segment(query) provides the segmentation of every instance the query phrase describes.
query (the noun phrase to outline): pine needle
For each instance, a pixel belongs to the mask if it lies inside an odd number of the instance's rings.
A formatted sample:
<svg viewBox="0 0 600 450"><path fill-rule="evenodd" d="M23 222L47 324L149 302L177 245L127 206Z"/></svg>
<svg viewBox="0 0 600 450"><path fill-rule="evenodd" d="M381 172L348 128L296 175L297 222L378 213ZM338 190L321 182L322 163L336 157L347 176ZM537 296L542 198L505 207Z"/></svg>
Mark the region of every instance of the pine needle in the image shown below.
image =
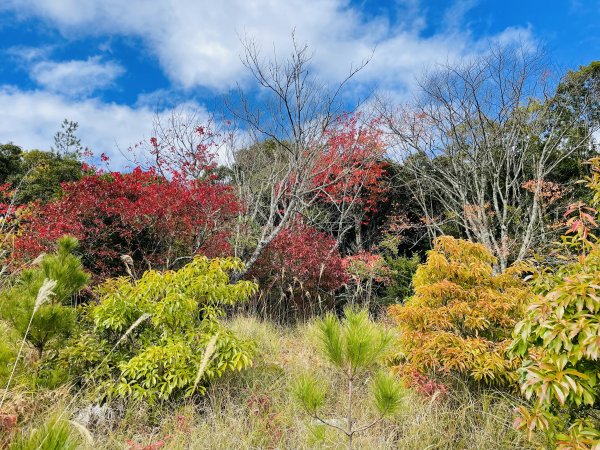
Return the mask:
<svg viewBox="0 0 600 450"><path fill-rule="evenodd" d="M0 400L0 409L4 403L6 396L8 392L24 347L34 316L37 311L50 297L54 293L53 290L56 286L57 282L58 281L46 278L43 283L38 292L32 313L18 352L10 375L2 397Z"/></svg>

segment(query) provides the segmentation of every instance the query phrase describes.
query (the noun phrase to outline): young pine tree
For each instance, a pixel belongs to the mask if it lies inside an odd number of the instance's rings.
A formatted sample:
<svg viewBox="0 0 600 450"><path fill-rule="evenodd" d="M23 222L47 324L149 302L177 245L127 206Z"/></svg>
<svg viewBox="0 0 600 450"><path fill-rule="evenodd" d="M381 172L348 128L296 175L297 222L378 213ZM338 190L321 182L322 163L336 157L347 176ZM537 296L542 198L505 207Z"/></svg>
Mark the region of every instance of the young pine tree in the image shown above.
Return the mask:
<svg viewBox="0 0 600 450"><path fill-rule="evenodd" d="M344 425L334 420L327 420L320 412L326 401L326 387L311 375L301 376L294 385L293 392L306 412L314 419L324 425L332 427L343 433L347 439L348 448L352 449L354 436L368 429L397 411L401 402L401 385L386 371L376 371L377 365L391 345L391 335L369 319L368 312L364 310L345 309L345 318L341 321L331 313L318 323L319 337L322 345L321 349L323 354L345 380L347 391L346 395L347 401ZM356 394L355 389L358 383L365 382L366 378L374 374L371 384L373 402L379 416L374 421L361 425L355 423Z"/></svg>
<svg viewBox="0 0 600 450"><path fill-rule="evenodd" d="M23 271L15 285L0 296L0 317L10 323L23 339L35 348L40 360L49 345L57 343L61 338L69 335L75 324L76 314L75 309L71 307L75 295L89 282L89 275L83 271L80 259L73 254L78 244L75 238L66 236L58 240L55 253L42 256L37 266Z"/></svg>

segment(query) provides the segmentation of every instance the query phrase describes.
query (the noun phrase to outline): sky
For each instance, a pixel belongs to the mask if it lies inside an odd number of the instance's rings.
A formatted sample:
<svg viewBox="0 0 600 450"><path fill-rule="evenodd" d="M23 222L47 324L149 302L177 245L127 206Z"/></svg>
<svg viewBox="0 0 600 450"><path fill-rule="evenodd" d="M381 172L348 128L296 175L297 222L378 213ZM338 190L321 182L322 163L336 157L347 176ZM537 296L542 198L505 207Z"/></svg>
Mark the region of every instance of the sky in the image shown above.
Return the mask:
<svg viewBox="0 0 600 450"><path fill-rule="evenodd" d="M150 137L153 116L184 105L207 113L218 107L219 100L239 86L260 102L260 93L240 61L242 36L252 37L266 52L285 54L290 48L293 29L299 41L307 43L314 53L312 71L322 80L333 83L346 75L350 67L373 54L368 66L358 74L351 88L351 95L360 96L380 90L401 101L412 93L419 74L435 65L471 56L497 43L519 42L544 49L552 61L563 70L577 68L600 58L600 0L360 0L152 0L0 0L0 143L12 142L26 149L49 149L64 117L79 123L80 140L97 154L107 153L117 167L126 164L122 150Z"/></svg>

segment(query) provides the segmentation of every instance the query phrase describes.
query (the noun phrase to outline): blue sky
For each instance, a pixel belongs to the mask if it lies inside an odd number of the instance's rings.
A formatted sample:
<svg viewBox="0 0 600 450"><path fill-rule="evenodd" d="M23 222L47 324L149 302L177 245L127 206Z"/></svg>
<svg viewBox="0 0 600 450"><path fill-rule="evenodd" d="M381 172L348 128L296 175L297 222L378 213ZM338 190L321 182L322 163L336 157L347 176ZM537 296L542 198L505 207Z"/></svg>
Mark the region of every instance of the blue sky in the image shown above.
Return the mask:
<svg viewBox="0 0 600 450"><path fill-rule="evenodd" d="M154 112L184 104L201 110L210 110L218 98L239 84L250 92L255 88L239 60L240 49L239 36L245 34L254 38L266 48L284 52L289 48L291 29L314 50L314 69L323 80L333 81L343 76L350 66L375 51L372 61L359 75L351 91L356 95L376 89L388 92L399 101L414 89L414 81L421 71L441 62L452 61L484 51L493 42L522 41L529 45L542 45L560 68L575 68L600 58L600 0L453 0L344 1L340 0L226 0L219 2L197 0L3 0L0 4L0 142L12 141L26 148L48 149L63 118L79 121L81 139L95 151L112 155L116 165L122 162L118 149L149 137Z"/></svg>

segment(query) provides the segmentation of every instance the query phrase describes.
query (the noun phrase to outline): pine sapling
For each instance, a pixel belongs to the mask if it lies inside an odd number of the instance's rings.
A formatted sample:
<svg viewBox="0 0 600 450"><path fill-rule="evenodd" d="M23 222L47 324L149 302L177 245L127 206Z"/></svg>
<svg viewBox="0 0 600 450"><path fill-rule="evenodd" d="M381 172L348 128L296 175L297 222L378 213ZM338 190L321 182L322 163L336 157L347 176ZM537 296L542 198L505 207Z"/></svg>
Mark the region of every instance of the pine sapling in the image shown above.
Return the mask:
<svg viewBox="0 0 600 450"><path fill-rule="evenodd" d="M6 396L8 392L20 358L32 324L34 316L39 309L54 293L57 281L45 278L42 285L39 289L31 315L23 336L19 350L17 354L16 358L1 399L0 400L0 409L4 403Z"/></svg>
<svg viewBox="0 0 600 450"><path fill-rule="evenodd" d="M0 318L10 324L21 337L22 341L8 383L5 394L13 378L19 361L23 354L24 347L27 342L37 353L36 378L46 351L50 348L57 351L66 337L68 337L75 327L76 311L72 306L77 293L87 285L90 277L84 270L80 258L74 254L79 242L71 237L65 236L58 240L55 253L41 255L32 263L31 267L21 272L14 286L0 293Z"/></svg>
<svg viewBox="0 0 600 450"><path fill-rule="evenodd" d="M352 449L354 436L372 427L398 410L401 404L401 385L388 371L377 370L378 364L391 344L391 335L378 325L370 320L366 310L358 310L347 308L344 317L341 321L331 313L317 324L323 354L345 379L347 403L344 421L326 419L321 413L321 408L325 405L327 394L325 386L313 376L306 374L298 378L293 389L293 393L307 413L318 422L338 430L346 436L348 448ZM371 393L377 416L373 421L361 425L356 423L354 409L356 398L355 390L358 383L364 380L371 375Z"/></svg>

